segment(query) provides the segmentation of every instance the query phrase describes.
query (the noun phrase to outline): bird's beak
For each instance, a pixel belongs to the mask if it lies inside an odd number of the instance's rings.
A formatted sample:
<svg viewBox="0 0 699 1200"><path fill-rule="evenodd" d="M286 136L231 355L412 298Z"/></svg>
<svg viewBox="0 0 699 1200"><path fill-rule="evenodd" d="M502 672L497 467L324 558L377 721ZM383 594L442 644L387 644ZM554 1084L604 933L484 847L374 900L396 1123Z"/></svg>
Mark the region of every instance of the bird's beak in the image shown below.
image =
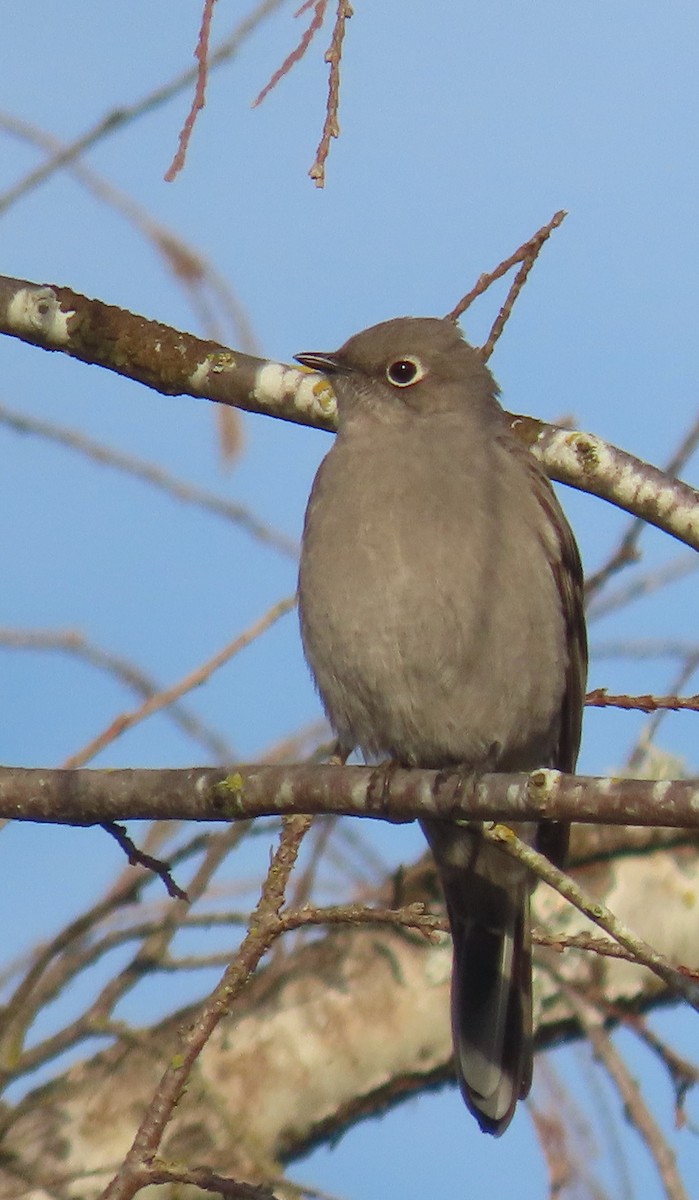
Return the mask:
<svg viewBox="0 0 699 1200"><path fill-rule="evenodd" d="M296 361L308 369L318 371L325 374L330 375L336 374L344 369L342 367L338 361L335 354L323 352L304 352L294 356Z"/></svg>

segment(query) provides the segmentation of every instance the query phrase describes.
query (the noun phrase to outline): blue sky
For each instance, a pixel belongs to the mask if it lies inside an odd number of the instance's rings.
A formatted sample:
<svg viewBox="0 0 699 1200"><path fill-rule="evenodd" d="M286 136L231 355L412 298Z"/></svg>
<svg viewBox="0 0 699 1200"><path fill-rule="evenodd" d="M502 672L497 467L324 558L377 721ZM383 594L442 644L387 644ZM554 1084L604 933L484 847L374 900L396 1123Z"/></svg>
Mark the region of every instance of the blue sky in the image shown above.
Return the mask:
<svg viewBox="0 0 699 1200"><path fill-rule="evenodd" d="M213 72L184 171L172 185L162 182L190 101L189 92L98 144L86 161L214 263L245 305L264 353L287 362L298 349L332 349L362 327L393 316L439 314L562 207L570 216L546 246L491 362L509 408L551 419L562 416L660 465L696 416L696 279L699 256L696 53L699 17L695 3L598 2L458 5L388 1L356 8L345 40L339 142L333 143L322 193L306 177L323 124L326 31L258 110L250 103L300 35L289 4L262 24L232 64ZM214 652L294 586L295 565L229 526L35 438L21 438L1 425L0 534L8 567L0 620L5 627L75 628L169 684ZM306 497L328 435L246 416L244 456L229 475L219 471L212 407L189 399L161 397L107 373L4 340L2 403L82 430L246 504L294 538L299 536ZM114 107L129 104L192 62L199 6L126 0L118 6L36 0L3 13L1 109L70 140ZM523 1112L503 1144L480 1138L451 1092L417 1101L298 1167L299 1177L348 1196L369 1198L387 1190L405 1196L483 1196L484 1178L497 1194L515 1186L521 1200L543 1195L544 1173ZM61 172L0 216L5 274L62 284L185 329L204 332L189 303L149 244L117 213L97 202ZM115 681L65 657L0 649L0 680L10 699L0 733L2 760L26 765L57 764L133 702ZM197 693L191 704L249 759L318 713L292 615ZM101 835L29 828L2 834L17 885L13 951L99 892L118 860ZM638 603L592 627L592 641L645 637L694 639L695 584L691 575L658 598ZM184 765L203 756L160 716L129 733L96 761L100 765ZM589 571L603 562L628 520L608 505L562 490ZM623 764L642 724L637 716L588 715L580 769L600 773ZM606 659L592 665L591 684L616 690L668 690L675 666L666 660L638 664ZM36 151L1 132L0 194L41 159ZM694 715L668 720L661 743L693 767ZM389 862L411 855L421 845L414 830L376 829L371 835ZM496 288L466 316L466 335L481 340L504 294ZM643 539L643 570L671 561L683 549L653 531ZM214 36L226 35L245 7L219 2ZM687 1133L675 1141L689 1180L699 1175L696 1152ZM29 860L42 863L45 894L21 880ZM645 1166L643 1195L652 1200L654 1179Z"/></svg>

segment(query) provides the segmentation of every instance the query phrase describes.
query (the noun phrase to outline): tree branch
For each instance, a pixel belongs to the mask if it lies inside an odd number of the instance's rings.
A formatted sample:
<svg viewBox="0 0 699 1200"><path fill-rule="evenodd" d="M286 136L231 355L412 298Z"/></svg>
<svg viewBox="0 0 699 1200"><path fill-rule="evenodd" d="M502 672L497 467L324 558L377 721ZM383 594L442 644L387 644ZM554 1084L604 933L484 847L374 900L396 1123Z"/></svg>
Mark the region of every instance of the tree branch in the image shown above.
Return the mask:
<svg viewBox="0 0 699 1200"><path fill-rule="evenodd" d="M237 997L234 1009L213 1032L198 1058L197 1071L176 1109L160 1153L171 1162L205 1162L210 1171L260 1183L260 1166L267 1163L276 1179L280 1162L298 1157L320 1142L331 1142L363 1117L377 1114L426 1088L452 1080L448 998L451 958L449 938L415 936L403 928L373 923L339 927L269 963ZM143 1037L117 1043L4 1113L6 1153L0 1166L0 1198L10 1200L29 1193L25 1181L54 1195L76 1191L91 1199L111 1178L150 1102L159 1071L174 1058L183 1026L186 1037L198 1015L193 1008L173 1014ZM699 888L697 855L644 851L619 856L607 870L593 862L575 872L581 886L630 923L637 923L641 934L673 961L696 961L698 929L689 895ZM661 983L650 973L623 960L570 949L554 958L565 988L546 971L537 972L538 1049L579 1033L567 990L571 987L594 990L606 1003L638 1011L665 993ZM567 936L590 927L584 917L548 888L539 887L533 897L534 919ZM279 914L289 929L305 909ZM288 1052L302 1043L303 1055ZM22 1179L13 1173L21 1163Z"/></svg>
<svg viewBox="0 0 699 1200"><path fill-rule="evenodd" d="M48 350L59 350L80 360L100 366L137 381L165 395L189 395L323 429L335 430L335 399L328 381L322 375L240 353L213 341L204 340L63 288L0 277L0 332ZM591 434L548 426L533 418L509 414L513 429L543 463L551 478L601 497L653 525L699 550L699 492Z"/></svg>
<svg viewBox="0 0 699 1200"><path fill-rule="evenodd" d="M493 821L563 820L578 822L692 828L699 826L699 780L658 781L570 776L545 768L526 774L471 775L458 771L435 771L327 765L236 765L227 771L218 768L82 770L0 767L0 818L87 826L113 820L160 820L234 821L263 816L323 813L373 818L401 824L423 817Z"/></svg>

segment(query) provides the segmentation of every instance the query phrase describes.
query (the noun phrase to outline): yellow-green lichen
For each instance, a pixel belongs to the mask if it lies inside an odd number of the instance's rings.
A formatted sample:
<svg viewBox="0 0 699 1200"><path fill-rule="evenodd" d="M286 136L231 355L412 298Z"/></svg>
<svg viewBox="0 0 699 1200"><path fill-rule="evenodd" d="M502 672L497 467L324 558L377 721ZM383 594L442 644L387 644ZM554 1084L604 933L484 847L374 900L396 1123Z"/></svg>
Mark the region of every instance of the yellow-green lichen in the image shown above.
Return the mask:
<svg viewBox="0 0 699 1200"><path fill-rule="evenodd" d="M244 815L244 795L245 781L240 772L234 771L214 786L215 790L223 802L224 813L231 819L237 819Z"/></svg>
<svg viewBox="0 0 699 1200"><path fill-rule="evenodd" d="M313 387L313 393L323 412L327 413L335 411L336 406L336 398L333 390L330 384L325 379L320 379Z"/></svg>
<svg viewBox="0 0 699 1200"><path fill-rule="evenodd" d="M569 442L575 454L577 460L584 473L592 473L598 469L599 463L599 459L597 447L594 441L583 435L576 433L569 438Z"/></svg>
<svg viewBox="0 0 699 1200"><path fill-rule="evenodd" d="M236 369L237 364L235 355L230 351L223 351L207 355L207 359L209 363L211 372L215 374L228 370Z"/></svg>

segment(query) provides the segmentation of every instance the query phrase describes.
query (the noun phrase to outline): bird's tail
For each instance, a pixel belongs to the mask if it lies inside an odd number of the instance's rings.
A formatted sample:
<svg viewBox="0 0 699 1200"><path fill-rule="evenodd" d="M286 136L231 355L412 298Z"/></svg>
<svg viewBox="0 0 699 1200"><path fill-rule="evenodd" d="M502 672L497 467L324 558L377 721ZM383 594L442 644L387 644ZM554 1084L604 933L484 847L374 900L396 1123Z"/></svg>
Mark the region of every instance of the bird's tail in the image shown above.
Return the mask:
<svg viewBox="0 0 699 1200"><path fill-rule="evenodd" d="M484 841L475 828L445 822L427 821L422 825L435 857L445 895L453 941L454 957L452 977L452 1024L456 1072L464 1099L484 1131L501 1135L511 1121L518 1100L528 1095L532 1073L532 984L529 904L530 880L521 865Z"/></svg>

